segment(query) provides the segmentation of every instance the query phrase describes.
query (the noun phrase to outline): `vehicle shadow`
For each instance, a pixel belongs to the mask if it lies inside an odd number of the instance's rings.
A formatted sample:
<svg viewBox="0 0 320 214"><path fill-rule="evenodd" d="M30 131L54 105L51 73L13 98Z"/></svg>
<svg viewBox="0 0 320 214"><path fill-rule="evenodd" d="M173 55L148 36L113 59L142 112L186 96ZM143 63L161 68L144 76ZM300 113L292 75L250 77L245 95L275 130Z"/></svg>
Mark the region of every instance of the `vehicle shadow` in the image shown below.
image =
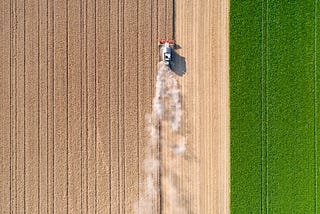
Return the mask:
<svg viewBox="0 0 320 214"><path fill-rule="evenodd" d="M171 66L171 70L179 76L183 76L186 72L186 64L185 57L184 57L180 55L175 51L173 51L172 54L173 62L172 60ZM177 47L181 48L180 46Z"/></svg>

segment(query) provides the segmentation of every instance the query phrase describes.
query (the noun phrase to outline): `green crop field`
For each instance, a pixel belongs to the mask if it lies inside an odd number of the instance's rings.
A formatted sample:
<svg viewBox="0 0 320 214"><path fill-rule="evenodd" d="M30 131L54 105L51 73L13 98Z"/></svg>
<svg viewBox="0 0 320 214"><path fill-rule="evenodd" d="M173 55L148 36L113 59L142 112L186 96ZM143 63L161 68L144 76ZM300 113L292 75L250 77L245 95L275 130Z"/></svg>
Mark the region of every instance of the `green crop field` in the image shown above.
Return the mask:
<svg viewBox="0 0 320 214"><path fill-rule="evenodd" d="M230 15L230 97L231 119L231 213L282 213L286 214L297 213L320 213L320 161L320 32L320 2L307 0L265 1L252 0L248 1L231 0Z"/></svg>

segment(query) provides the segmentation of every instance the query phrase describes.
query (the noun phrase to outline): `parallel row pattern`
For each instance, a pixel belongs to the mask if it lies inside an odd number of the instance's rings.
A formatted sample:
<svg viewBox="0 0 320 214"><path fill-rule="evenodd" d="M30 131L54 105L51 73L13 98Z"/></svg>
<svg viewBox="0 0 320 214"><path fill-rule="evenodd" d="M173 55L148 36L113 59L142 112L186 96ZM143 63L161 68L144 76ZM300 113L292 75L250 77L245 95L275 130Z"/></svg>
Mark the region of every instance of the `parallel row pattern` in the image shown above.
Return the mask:
<svg viewBox="0 0 320 214"><path fill-rule="evenodd" d="M186 60L186 74L178 79L181 89L183 114L182 119L182 126L179 134L185 138L187 148L184 156L175 163L178 167L171 173L173 177L180 175L177 186L180 191L180 200L187 213L229 213L229 35L229 0L220 1L210 0L193 1L175 0L174 31L175 39L182 48L176 51ZM167 133L164 138L169 137L171 133ZM164 157L169 160L170 156Z"/></svg>
<svg viewBox="0 0 320 214"><path fill-rule="evenodd" d="M231 211L235 213L315 213L319 212L318 188L319 174L318 166L319 156L318 142L319 136L319 95L318 90L319 78L317 49L319 26L319 12L318 1L313 0L301 2L282 2L271 0L258 0L247 2L231 1L230 26L230 76L231 140Z"/></svg>
<svg viewBox="0 0 320 214"><path fill-rule="evenodd" d="M147 141L145 131L145 114L151 112L151 102L158 58L157 40L171 35L172 27L172 0L138 0L134 1L124 0L105 0L51 1L30 0L26 1L15 0L0 2L0 66L0 173L0 213L24 212L29 213L132 213L134 203L139 199L139 183L143 182L144 160L144 147ZM154 198L156 205L160 199Z"/></svg>
<svg viewBox="0 0 320 214"><path fill-rule="evenodd" d="M229 1L139 0L83 0L71 1L13 0L0 2L0 69L0 209L1 213L133 213L133 204L139 200L139 191L144 179L144 154L148 139L144 115L150 113L158 62L158 48L157 43L159 39L175 37L182 49L177 50L186 60L187 73L182 77L177 77L181 87L183 116L180 133L185 139L187 148L184 158L180 159L175 172L184 176L176 183L182 196L182 205L191 213L229 213L229 144L228 126L229 122L228 47L228 21ZM161 204L161 195L154 198L155 207L150 213L157 213L162 208L163 213L173 213L166 204ZM162 131L163 140L170 136ZM170 160L163 153L163 160Z"/></svg>

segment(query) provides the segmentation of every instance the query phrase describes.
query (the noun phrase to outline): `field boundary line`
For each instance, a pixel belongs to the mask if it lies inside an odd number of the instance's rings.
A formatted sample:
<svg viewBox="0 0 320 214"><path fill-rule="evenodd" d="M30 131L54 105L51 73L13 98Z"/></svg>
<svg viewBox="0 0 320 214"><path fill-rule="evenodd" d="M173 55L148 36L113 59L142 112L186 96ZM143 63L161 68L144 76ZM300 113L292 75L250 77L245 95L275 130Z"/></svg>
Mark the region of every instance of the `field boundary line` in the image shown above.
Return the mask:
<svg viewBox="0 0 320 214"><path fill-rule="evenodd" d="M260 33L261 38L260 51L261 51L260 56L261 57L260 74L260 119L261 126L260 129L260 150L261 154L260 159L260 174L261 172L260 179L261 186L260 195L260 203L261 213L268 213L268 98L267 94L268 84L267 76L268 66L268 12L269 14L268 7L268 0L265 2L261 0L260 4L261 8L261 35Z"/></svg>
<svg viewBox="0 0 320 214"><path fill-rule="evenodd" d="M316 131L317 125L317 79L317 72L316 74L317 68L317 0L315 0L314 3L314 213L317 213L317 135Z"/></svg>
<svg viewBox="0 0 320 214"><path fill-rule="evenodd" d="M262 82L263 78L263 0L261 0L260 3L261 11L260 30L261 31L260 35L261 39L260 48L260 92L260 124L261 122L260 129L260 187L260 213L262 213L263 205L263 86Z"/></svg>
<svg viewBox="0 0 320 214"><path fill-rule="evenodd" d="M267 77L268 71L268 25L269 19L268 21L269 11L269 0L267 0L266 11L267 9L266 16L266 71L265 69L266 77L266 83L265 81L266 86L265 90L266 102L266 193L265 191L266 197L266 213L268 213L268 95L267 91L268 87L268 81Z"/></svg>

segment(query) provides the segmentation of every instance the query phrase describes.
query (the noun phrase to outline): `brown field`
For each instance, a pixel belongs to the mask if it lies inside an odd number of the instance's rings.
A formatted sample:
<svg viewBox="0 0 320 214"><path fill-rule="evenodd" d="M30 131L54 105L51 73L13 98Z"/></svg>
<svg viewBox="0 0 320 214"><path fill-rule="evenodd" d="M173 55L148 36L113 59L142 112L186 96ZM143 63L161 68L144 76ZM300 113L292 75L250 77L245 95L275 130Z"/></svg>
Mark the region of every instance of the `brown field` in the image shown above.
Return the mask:
<svg viewBox="0 0 320 214"><path fill-rule="evenodd" d="M175 158L164 149L161 156L163 167L157 181L163 190L153 196L153 207L150 213L177 213L174 206L167 203L170 199L162 175L172 178L177 192L177 203L188 213L229 213L229 127L228 42L228 16L229 4L227 0L218 1L210 0L191 1L179 0L109 0L50 1L26 0L0 1L0 67L0 168L1 172L0 187L0 213L134 213L134 206L141 197L145 182L145 157L148 144L145 115L151 113L159 58L158 40L174 38L180 47L176 52L181 56L179 66L186 69L185 75L176 77L180 85L182 106L182 126L177 134L186 141L186 152ZM160 123L160 139L162 143L175 140L168 130L166 120Z"/></svg>

